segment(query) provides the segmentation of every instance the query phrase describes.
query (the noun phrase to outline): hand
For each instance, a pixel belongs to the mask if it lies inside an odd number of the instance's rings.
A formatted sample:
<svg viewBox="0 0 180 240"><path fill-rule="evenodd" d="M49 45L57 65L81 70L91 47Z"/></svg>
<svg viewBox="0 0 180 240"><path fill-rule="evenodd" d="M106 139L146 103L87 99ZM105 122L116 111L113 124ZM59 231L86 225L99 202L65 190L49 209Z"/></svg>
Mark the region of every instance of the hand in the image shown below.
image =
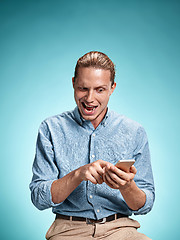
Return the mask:
<svg viewBox="0 0 180 240"><path fill-rule="evenodd" d="M102 175L103 177L105 167L108 166L108 162L102 160L98 160L94 162L83 166L76 170L79 172L79 176L82 182L83 181L90 181L94 184L102 184L103 182L103 180Z"/></svg>
<svg viewBox="0 0 180 240"><path fill-rule="evenodd" d="M60 203L64 201L79 185L82 181L90 181L94 184L100 184L104 183L102 178L104 171L104 169L108 164L109 163L102 160L98 160L94 162L83 166L75 170L74 170L63 177L56 180L52 183L51 187L52 201L55 203Z"/></svg>
<svg viewBox="0 0 180 240"><path fill-rule="evenodd" d="M130 184L134 178L135 175L137 171L135 167L133 166L131 166L129 171L128 173L118 168L112 164L109 163L104 169L103 179L106 184L110 187L114 189L118 189L120 190L125 188L130 185Z"/></svg>

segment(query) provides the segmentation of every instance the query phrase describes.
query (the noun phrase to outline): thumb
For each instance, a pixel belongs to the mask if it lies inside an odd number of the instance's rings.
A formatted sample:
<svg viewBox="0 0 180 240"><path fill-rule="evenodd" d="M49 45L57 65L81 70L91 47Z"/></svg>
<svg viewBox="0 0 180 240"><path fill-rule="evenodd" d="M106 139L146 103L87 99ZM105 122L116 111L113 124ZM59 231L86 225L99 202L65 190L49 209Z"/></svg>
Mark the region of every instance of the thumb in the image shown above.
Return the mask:
<svg viewBox="0 0 180 240"><path fill-rule="evenodd" d="M99 160L99 163L102 168L106 168L105 167L109 168L110 167L110 163L106 161L102 160Z"/></svg>
<svg viewBox="0 0 180 240"><path fill-rule="evenodd" d="M133 164L130 168L130 172L136 174L137 172L137 170Z"/></svg>

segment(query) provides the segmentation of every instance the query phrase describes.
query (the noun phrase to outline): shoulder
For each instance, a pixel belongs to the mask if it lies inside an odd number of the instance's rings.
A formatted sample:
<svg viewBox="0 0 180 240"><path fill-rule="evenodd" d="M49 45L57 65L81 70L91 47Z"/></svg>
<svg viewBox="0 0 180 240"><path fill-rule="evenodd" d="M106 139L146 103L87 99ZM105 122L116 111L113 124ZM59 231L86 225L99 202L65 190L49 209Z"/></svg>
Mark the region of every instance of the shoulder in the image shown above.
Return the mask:
<svg viewBox="0 0 180 240"><path fill-rule="evenodd" d="M67 121L73 118L73 111L68 111L61 113L47 118L42 122L46 122L47 124L54 123L55 123L55 124L60 122Z"/></svg>
<svg viewBox="0 0 180 240"><path fill-rule="evenodd" d="M126 129L135 130L135 131L139 129L143 129L143 126L141 124L134 120L129 118L126 116L115 112L111 110L109 113L110 114L110 118L111 124L117 125L115 126L118 127Z"/></svg>
<svg viewBox="0 0 180 240"><path fill-rule="evenodd" d="M109 124L119 136L123 136L127 138L128 139L134 139L135 142L140 142L147 141L147 136L146 132L144 128L141 124L136 121L131 119L124 115L119 114L113 111L110 111L110 122Z"/></svg>
<svg viewBox="0 0 180 240"><path fill-rule="evenodd" d="M69 125L69 123L74 121L74 116L73 111L68 111L61 113L47 118L41 122L40 126L40 130L43 129L41 130L47 131L51 131L53 129L55 130L67 125Z"/></svg>

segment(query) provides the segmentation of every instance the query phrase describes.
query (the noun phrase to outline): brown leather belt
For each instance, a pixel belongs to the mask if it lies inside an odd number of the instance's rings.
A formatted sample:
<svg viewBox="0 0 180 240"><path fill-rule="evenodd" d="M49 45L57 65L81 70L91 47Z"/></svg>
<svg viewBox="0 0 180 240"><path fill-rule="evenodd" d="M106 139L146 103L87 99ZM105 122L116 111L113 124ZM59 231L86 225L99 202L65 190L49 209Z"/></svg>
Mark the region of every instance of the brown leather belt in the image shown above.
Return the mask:
<svg viewBox="0 0 180 240"><path fill-rule="evenodd" d="M102 223L109 222L120 218L127 217L129 216L122 214L118 213L113 215L112 215L105 218L104 218L97 220L86 218L81 217L69 216L64 215L56 214L56 219L61 219L75 221L82 221L88 223L86 224Z"/></svg>

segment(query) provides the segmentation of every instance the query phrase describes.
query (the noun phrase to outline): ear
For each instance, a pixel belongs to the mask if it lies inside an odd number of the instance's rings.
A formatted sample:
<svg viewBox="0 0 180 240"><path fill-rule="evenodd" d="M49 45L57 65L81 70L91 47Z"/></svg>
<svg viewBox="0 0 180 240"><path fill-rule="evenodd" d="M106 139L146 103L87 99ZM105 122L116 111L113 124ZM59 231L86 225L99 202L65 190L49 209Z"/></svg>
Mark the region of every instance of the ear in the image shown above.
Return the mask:
<svg viewBox="0 0 180 240"><path fill-rule="evenodd" d="M111 87L111 93L110 96L112 94L116 87L116 82L114 82L114 83Z"/></svg>
<svg viewBox="0 0 180 240"><path fill-rule="evenodd" d="M75 80L74 76L73 78L72 76L72 81L73 87L74 89Z"/></svg>

